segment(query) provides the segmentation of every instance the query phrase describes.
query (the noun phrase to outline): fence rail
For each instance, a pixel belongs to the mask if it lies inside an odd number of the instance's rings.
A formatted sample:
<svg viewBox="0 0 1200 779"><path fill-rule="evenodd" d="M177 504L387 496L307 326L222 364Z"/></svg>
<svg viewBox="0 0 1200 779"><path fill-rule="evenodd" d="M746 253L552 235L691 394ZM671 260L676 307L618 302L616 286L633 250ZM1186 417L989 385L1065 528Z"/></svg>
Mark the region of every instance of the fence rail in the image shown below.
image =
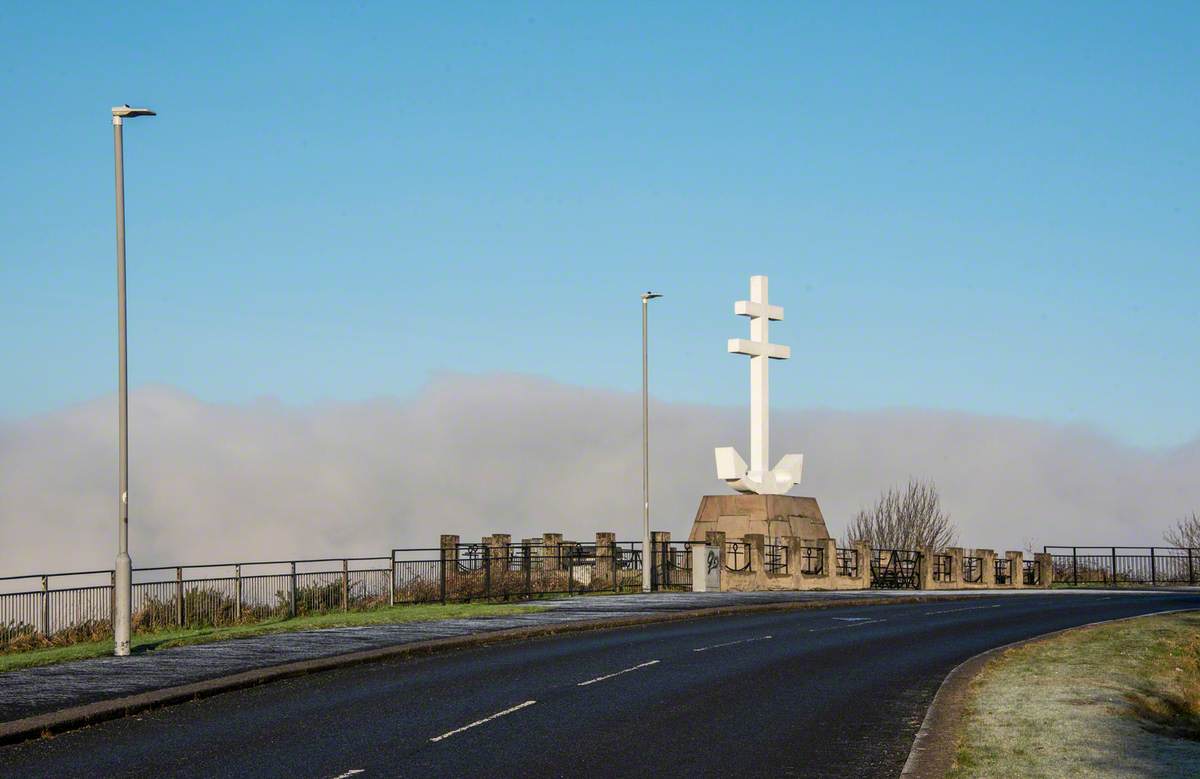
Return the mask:
<svg viewBox="0 0 1200 779"><path fill-rule="evenodd" d="M1077 586L1095 585L1118 586L1122 584L1177 585L1195 585L1200 583L1200 549L1169 547L1077 547L1045 546L1044 551L1051 556L1055 582Z"/></svg>

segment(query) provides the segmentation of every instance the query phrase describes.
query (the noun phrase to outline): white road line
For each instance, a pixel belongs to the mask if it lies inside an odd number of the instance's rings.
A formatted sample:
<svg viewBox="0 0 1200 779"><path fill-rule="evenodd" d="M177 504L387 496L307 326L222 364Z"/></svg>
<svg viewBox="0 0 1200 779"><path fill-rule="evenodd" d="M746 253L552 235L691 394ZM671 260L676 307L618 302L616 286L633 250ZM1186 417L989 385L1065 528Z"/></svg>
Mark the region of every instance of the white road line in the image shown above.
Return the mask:
<svg viewBox="0 0 1200 779"><path fill-rule="evenodd" d="M759 637L751 638L733 641L693 649L692 652L700 652L712 649L724 647L751 642L772 639L772 634Z"/></svg>
<svg viewBox="0 0 1200 779"><path fill-rule="evenodd" d="M587 686L597 682L603 681L623 674L659 663L661 660L655 659L620 671L594 678L577 684L577 686Z"/></svg>
<svg viewBox="0 0 1200 779"><path fill-rule="evenodd" d="M851 628L887 621L884 619L873 619L864 621L848 623L844 624L827 627L810 629L809 632L820 632L832 630Z"/></svg>
<svg viewBox="0 0 1200 779"><path fill-rule="evenodd" d="M430 742L438 742L469 729L506 715L535 704L536 700L530 700L499 712L456 729L450 731L438 736L430 738Z"/></svg>
<svg viewBox="0 0 1200 779"><path fill-rule="evenodd" d="M975 606L926 612L924 614L929 615L960 612L969 610L973 610L993 608L998 608L1003 604L992 604L994 605Z"/></svg>
<svg viewBox="0 0 1200 779"><path fill-rule="evenodd" d="M351 769L346 772L339 775L332 779L347 779L352 776L365 772L365 769Z"/></svg>

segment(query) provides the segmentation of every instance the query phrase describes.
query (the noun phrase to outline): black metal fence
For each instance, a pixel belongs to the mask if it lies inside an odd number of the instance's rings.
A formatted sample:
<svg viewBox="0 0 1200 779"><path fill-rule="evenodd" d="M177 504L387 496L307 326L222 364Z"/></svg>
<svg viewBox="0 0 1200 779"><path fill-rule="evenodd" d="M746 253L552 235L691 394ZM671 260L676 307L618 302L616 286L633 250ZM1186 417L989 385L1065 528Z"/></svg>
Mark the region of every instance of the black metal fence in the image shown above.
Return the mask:
<svg viewBox="0 0 1200 779"><path fill-rule="evenodd" d="M916 550L884 549L872 549L871 570L871 587L881 589L918 589L920 584L919 576L921 553Z"/></svg>
<svg viewBox="0 0 1200 779"><path fill-rule="evenodd" d="M133 629L136 634L175 628L213 627L325 612L360 610L398 604L522 599L546 595L641 591L643 546L639 541L604 544L568 542L548 545L539 540L504 545L464 544L445 548L393 549L389 556L250 562L134 569L132 592ZM0 650L103 639L112 635L113 570L100 570L0 578ZM692 545L686 542L656 542L651 554L651 589L691 588L693 572ZM749 567L748 546L736 555Z"/></svg>
<svg viewBox="0 0 1200 779"><path fill-rule="evenodd" d="M836 574L840 576L856 578L860 576L860 568L859 553L857 549L851 548L836 548Z"/></svg>
<svg viewBox="0 0 1200 779"><path fill-rule="evenodd" d="M132 588L132 628L139 633L168 629L221 626L338 610L357 610L388 604L390 578L386 557L244 562L206 565L134 568ZM69 643L84 640L98 640L111 635L113 606L113 571L108 570L0 578L0 647L40 639L41 643Z"/></svg>
<svg viewBox="0 0 1200 779"><path fill-rule="evenodd" d="M725 565L726 569L732 572L745 572L749 571L751 566L750 547L748 543L735 541L727 541L725 545Z"/></svg>
<svg viewBox="0 0 1200 779"><path fill-rule="evenodd" d="M789 548L785 545L775 545L769 544L764 546L764 563L765 569L768 573L781 574L788 574L789 556L788 558Z"/></svg>
<svg viewBox="0 0 1200 779"><path fill-rule="evenodd" d="M933 558L932 575L933 581L938 582L949 582L953 580L953 556L944 554L934 554Z"/></svg>
<svg viewBox="0 0 1200 779"><path fill-rule="evenodd" d="M1077 586L1098 585L1108 586L1131 585L1195 585L1200 583L1200 550L1174 547L1076 547L1048 546L1043 550L1051 556L1055 583Z"/></svg>

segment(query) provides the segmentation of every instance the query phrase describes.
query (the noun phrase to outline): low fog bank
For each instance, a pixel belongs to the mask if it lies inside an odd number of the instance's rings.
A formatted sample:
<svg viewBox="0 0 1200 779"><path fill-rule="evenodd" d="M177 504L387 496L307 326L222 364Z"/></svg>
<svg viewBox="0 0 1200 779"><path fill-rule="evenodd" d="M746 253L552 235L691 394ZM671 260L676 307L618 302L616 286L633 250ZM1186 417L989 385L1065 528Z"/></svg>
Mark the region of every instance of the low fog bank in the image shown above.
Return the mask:
<svg viewBox="0 0 1200 779"><path fill-rule="evenodd" d="M607 529L628 540L640 536L640 398L636 395L571 387L528 376L448 376L436 379L416 398L292 408L268 400L244 405L209 404L167 387L140 388L131 398L131 552L136 565L383 554L393 546L431 546L444 531L472 539L496 531L519 538L556 530L580 539ZM1129 447L1086 428L958 413L906 410L847 412L813 410L773 414L773 458L793 451L805 453L805 479L792 493L817 496L834 535L884 488L913 476L935 480L966 545L1019 549L1026 539L1049 544L1151 544L1178 515L1200 508L1200 440L1167 451ZM111 566L115 546L116 418L112 396L29 420L0 422L0 573L7 575ZM713 446L734 445L746 453L746 418L740 409L654 402L652 409L652 512L654 528L686 534L700 495L728 489L714 477Z"/></svg>

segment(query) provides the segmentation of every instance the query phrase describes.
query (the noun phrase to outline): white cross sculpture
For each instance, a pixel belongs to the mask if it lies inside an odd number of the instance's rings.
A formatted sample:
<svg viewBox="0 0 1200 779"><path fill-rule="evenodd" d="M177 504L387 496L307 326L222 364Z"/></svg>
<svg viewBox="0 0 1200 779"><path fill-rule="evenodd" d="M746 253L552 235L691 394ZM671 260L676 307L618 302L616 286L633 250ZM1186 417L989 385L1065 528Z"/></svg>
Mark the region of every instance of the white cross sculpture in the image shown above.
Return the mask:
<svg viewBox="0 0 1200 779"><path fill-rule="evenodd" d="M740 493L785 494L801 479L803 456L799 454L786 454L773 469L769 469L769 400L768 359L789 359L790 347L768 343L769 320L783 320L783 308L768 304L768 279L762 275L750 277L750 300L735 302L735 315L750 317L750 339L728 339L728 352L750 356L750 463L749 468L734 447L720 447L715 450L717 475Z"/></svg>

